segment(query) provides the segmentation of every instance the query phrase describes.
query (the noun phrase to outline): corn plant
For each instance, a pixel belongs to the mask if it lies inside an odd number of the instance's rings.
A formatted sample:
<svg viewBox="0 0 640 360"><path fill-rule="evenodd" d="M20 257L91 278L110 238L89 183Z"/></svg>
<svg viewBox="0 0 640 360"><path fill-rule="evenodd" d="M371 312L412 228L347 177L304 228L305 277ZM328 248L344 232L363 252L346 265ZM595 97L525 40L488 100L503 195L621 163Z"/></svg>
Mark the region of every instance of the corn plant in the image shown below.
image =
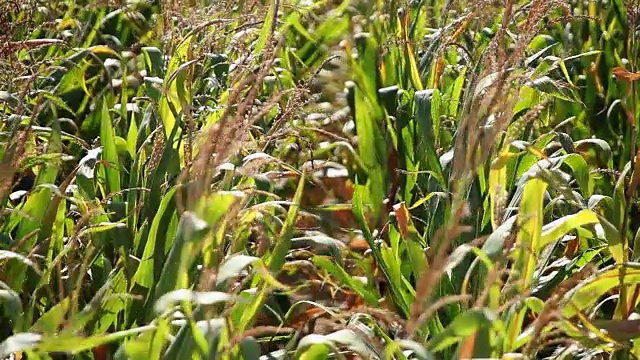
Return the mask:
<svg viewBox="0 0 640 360"><path fill-rule="evenodd" d="M637 142L640 112L637 32L640 6L637 0L377 1L342 0L144 1L33 1L0 3L0 204L0 358L161 359L204 358L530 359L637 358L640 291Z"/></svg>

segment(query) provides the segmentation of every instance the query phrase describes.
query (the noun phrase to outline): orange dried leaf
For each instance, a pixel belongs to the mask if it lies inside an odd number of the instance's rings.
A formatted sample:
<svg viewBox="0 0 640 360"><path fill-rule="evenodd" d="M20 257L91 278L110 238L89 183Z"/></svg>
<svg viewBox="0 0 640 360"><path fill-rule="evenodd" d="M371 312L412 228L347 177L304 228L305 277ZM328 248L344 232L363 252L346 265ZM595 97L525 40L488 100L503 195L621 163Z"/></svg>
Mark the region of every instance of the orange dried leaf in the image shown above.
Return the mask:
<svg viewBox="0 0 640 360"><path fill-rule="evenodd" d="M345 301L346 309L352 309L360 307L365 305L363 299L355 293L351 292L350 292L345 295L347 295Z"/></svg>
<svg viewBox="0 0 640 360"><path fill-rule="evenodd" d="M626 112L626 116L627 122L628 122L630 126L635 127L635 117L632 111L628 110Z"/></svg>
<svg viewBox="0 0 640 360"><path fill-rule="evenodd" d="M337 210L333 212L333 217L342 228L353 227L356 222L353 214L352 211L348 210Z"/></svg>
<svg viewBox="0 0 640 360"><path fill-rule="evenodd" d="M386 82L387 78L386 77L386 70L385 65L383 61L381 61L378 67L378 69L381 79L384 82L382 83Z"/></svg>
<svg viewBox="0 0 640 360"><path fill-rule="evenodd" d="M601 81L596 64L597 63L593 63L588 71L593 75L596 86L597 89L599 93L603 93L604 92L604 88Z"/></svg>
<svg viewBox="0 0 640 360"><path fill-rule="evenodd" d="M455 42L460 35L464 32L470 23L472 19L468 18L459 25L459 26L450 37L450 41Z"/></svg>
<svg viewBox="0 0 640 360"><path fill-rule="evenodd" d="M545 153L539 150L532 147L528 147L528 151L542 159L547 159L548 157Z"/></svg>
<svg viewBox="0 0 640 360"><path fill-rule="evenodd" d="M288 325L294 327L299 327L303 326L310 320L326 312L322 309L317 307L313 307L308 309L300 314L292 318Z"/></svg>
<svg viewBox="0 0 640 360"><path fill-rule="evenodd" d="M322 179L323 185L327 188L332 190L332 191L336 196L345 201L350 201L353 196L354 189L353 185L348 178L339 177L335 178L326 177Z"/></svg>
<svg viewBox="0 0 640 360"><path fill-rule="evenodd" d="M393 205L393 210L396 217L397 223L401 234L404 238L408 238L409 234L409 218L410 214L404 202Z"/></svg>
<svg viewBox="0 0 640 360"><path fill-rule="evenodd" d="M578 239L576 238L575 238L568 241L565 249L564 254L568 259L573 259L577 252L578 252L580 243Z"/></svg>
<svg viewBox="0 0 640 360"><path fill-rule="evenodd" d="M477 333L475 331L474 333L465 339L462 345L459 358L462 359L469 359L473 358L473 354L475 346L475 342Z"/></svg>
<svg viewBox="0 0 640 360"><path fill-rule="evenodd" d="M99 360L108 360L110 356L109 355L109 351L106 345L102 344L95 347L92 350L94 357L94 359Z"/></svg>
<svg viewBox="0 0 640 360"><path fill-rule="evenodd" d="M442 58L438 58L436 62L435 68L434 71L433 85L436 86L440 83L440 79L444 71L445 64L443 59Z"/></svg>
<svg viewBox="0 0 640 360"><path fill-rule="evenodd" d="M409 29L410 25L410 12L405 12L404 14L404 18L403 20L405 32L406 34L406 29Z"/></svg>
<svg viewBox="0 0 640 360"><path fill-rule="evenodd" d="M369 245L367 241L363 238L362 237L358 237L354 239L349 243L349 247L351 250L358 251L363 251L369 249Z"/></svg>
<svg viewBox="0 0 640 360"><path fill-rule="evenodd" d="M612 68L612 72L617 79L622 81L629 82L640 80L640 73L633 73L629 72L625 69L622 67L617 67L613 69Z"/></svg>

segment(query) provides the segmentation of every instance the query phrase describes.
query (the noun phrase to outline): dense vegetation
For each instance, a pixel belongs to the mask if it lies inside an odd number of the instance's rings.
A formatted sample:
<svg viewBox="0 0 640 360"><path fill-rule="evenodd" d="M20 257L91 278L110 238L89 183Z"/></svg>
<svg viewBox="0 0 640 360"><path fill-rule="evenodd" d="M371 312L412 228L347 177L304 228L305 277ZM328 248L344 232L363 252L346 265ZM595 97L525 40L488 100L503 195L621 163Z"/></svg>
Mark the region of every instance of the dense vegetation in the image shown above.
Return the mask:
<svg viewBox="0 0 640 360"><path fill-rule="evenodd" d="M0 11L0 357L100 359L323 359L327 358L408 359L500 358L505 359L632 359L640 357L640 164L637 160L640 113L639 0L319 0L24 0L1 0Z"/></svg>

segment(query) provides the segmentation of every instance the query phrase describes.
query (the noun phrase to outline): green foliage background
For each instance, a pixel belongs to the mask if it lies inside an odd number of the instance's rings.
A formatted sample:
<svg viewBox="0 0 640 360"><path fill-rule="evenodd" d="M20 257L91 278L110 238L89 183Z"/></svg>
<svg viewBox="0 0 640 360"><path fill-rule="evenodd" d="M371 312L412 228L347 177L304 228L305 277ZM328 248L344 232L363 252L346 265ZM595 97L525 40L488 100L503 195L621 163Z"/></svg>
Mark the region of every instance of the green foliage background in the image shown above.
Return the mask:
<svg viewBox="0 0 640 360"><path fill-rule="evenodd" d="M508 0L502 1L382 0L241 0L3 1L0 10L0 357L105 359L268 358L466 359L471 358L633 359L639 357L640 223L637 188L640 183L640 165L636 162L639 114L638 0Z"/></svg>

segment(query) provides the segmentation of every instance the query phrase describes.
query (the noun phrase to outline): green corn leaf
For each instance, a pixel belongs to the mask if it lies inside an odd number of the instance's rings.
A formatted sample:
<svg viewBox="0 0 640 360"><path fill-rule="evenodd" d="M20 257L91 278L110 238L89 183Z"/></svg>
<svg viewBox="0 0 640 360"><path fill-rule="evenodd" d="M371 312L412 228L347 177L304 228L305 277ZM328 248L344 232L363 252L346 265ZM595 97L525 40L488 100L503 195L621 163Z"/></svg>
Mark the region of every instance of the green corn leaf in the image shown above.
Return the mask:
<svg viewBox="0 0 640 360"><path fill-rule="evenodd" d="M416 109L415 114L419 136L415 145L419 155L420 166L420 170L425 171L430 171L439 185L446 189L446 185L439 160L435 147L436 141L434 126L434 122L432 118L432 97L436 89L427 89L429 90L417 91L415 94Z"/></svg>
<svg viewBox="0 0 640 360"><path fill-rule="evenodd" d="M495 314L486 309L474 309L468 311L457 317L453 321L450 325L446 327L444 331L434 336L428 343L427 349L431 351L438 352L443 350L461 341L465 338L474 334L484 328L490 328L496 324L497 318Z"/></svg>
<svg viewBox="0 0 640 360"><path fill-rule="evenodd" d="M326 344L322 343L310 344L307 348L299 348L298 351L300 353L298 359L303 360L324 360L329 359L330 347Z"/></svg>
<svg viewBox="0 0 640 360"><path fill-rule="evenodd" d="M547 76L543 76L539 78L530 82L527 85L539 91L550 95L559 99L571 102L580 102L580 99L571 85L566 85L554 80Z"/></svg>
<svg viewBox="0 0 640 360"><path fill-rule="evenodd" d="M458 110L463 100L462 97L462 92L464 85L467 73L467 67L464 67L456 79L454 85L451 89L449 104L448 109L448 116L454 117L458 115Z"/></svg>
<svg viewBox="0 0 640 360"><path fill-rule="evenodd" d="M352 289L360 296L363 298L365 302L372 306L377 306L378 304L379 295L370 288L357 279L355 279L350 275L342 267L325 257L317 256L312 259L314 264L319 268L327 271L343 284L347 284Z"/></svg>
<svg viewBox="0 0 640 360"><path fill-rule="evenodd" d="M12 323L12 327L14 332L19 331L23 331L22 327L22 319L23 307L19 295L8 286L4 282L0 281L0 309L3 309L0 313L10 319Z"/></svg>
<svg viewBox="0 0 640 360"><path fill-rule="evenodd" d="M173 234L168 234L160 229L162 224L166 219L169 214L172 215L174 196L177 188L172 188L167 192L158 209L152 223L144 246L144 250L141 258L141 262L133 278L133 282L137 283L146 288L152 288L155 280L155 268L162 264L165 258L165 253L164 249L167 235L171 236Z"/></svg>
<svg viewBox="0 0 640 360"><path fill-rule="evenodd" d="M46 335L55 334L64 320L71 303L71 298L68 297L63 299L45 313L41 315L39 319L33 324L29 331Z"/></svg>
<svg viewBox="0 0 640 360"><path fill-rule="evenodd" d="M381 251L379 243L374 238L365 218L364 209L361 194L364 187L361 185L356 185L354 191L352 202L353 206L353 213L368 244L373 253L373 257L377 264L380 268L385 278L390 286L390 294L394 302L403 312L408 317L410 313L408 303L405 302L403 292L400 288L400 286L405 285L393 281L391 273Z"/></svg>
<svg viewBox="0 0 640 360"><path fill-rule="evenodd" d="M45 352L68 352L74 354L90 350L100 345L106 344L144 333L155 329L155 325L146 325L148 326L138 327L126 330L103 335L83 338L75 335L45 338L37 345L38 350Z"/></svg>
<svg viewBox="0 0 640 360"><path fill-rule="evenodd" d="M336 346L337 345L345 346L349 349L366 358L371 359L376 359L380 358L376 351L369 345L366 338L352 330L348 329L344 329L326 335L310 334L301 339L298 345L298 349L304 349L316 344L323 344Z"/></svg>
<svg viewBox="0 0 640 360"><path fill-rule="evenodd" d="M107 101L104 97L101 102L100 123L100 139L102 147L102 159L105 163L104 168L107 184L107 195L118 193L121 190L120 183L120 165L112 121L107 105ZM116 201L120 201L120 196L116 196L112 198Z"/></svg>
<svg viewBox="0 0 640 360"><path fill-rule="evenodd" d="M278 6L277 8L278 0L271 0L269 8L267 13L265 16L265 20L259 34L259 37L253 52L255 56L256 55L260 54L264 49L268 40L272 36L273 21L277 18Z"/></svg>
<svg viewBox="0 0 640 360"><path fill-rule="evenodd" d="M569 154L564 158L564 162L572 169L573 175L580 188L581 192L584 197L590 197L593 191L594 184L592 179L589 173L590 171L587 163L581 155L575 154Z"/></svg>
<svg viewBox="0 0 640 360"><path fill-rule="evenodd" d="M156 47L143 47L141 50L144 56L145 64L148 76L163 77L164 73L163 69L164 67L163 54L161 50Z"/></svg>
<svg viewBox="0 0 640 360"><path fill-rule="evenodd" d="M268 262L268 267L271 272L279 272L285 262L285 258L291 246L291 240L293 236L293 232L299 209L299 205L303 196L306 176L304 172L298 183L296 191L292 200L292 204L289 209L284 223L282 227L274 249Z"/></svg>
<svg viewBox="0 0 640 360"><path fill-rule="evenodd" d="M187 272L194 260L195 251L197 250L197 244L203 239L209 228L207 223L190 212L186 212L182 214L176 235L168 255L164 263L160 279L156 285L154 295L155 299L159 299L163 295L178 288L186 288L189 286L188 281Z"/></svg>

